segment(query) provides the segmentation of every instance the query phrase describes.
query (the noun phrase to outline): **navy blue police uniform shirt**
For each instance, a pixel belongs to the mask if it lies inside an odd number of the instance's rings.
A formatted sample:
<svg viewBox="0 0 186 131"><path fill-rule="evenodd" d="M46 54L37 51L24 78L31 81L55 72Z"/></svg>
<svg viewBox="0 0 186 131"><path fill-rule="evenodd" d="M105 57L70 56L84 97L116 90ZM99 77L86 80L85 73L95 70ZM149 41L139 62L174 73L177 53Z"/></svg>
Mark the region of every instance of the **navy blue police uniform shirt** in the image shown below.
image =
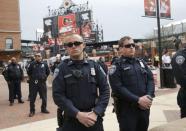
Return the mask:
<svg viewBox="0 0 186 131"><path fill-rule="evenodd" d="M14 64L12 63L8 65L7 72L8 76L7 78L8 82L10 80L22 80L23 78L23 71L20 65L18 64Z"/></svg>
<svg viewBox="0 0 186 131"><path fill-rule="evenodd" d="M44 62L39 62L35 61L33 62L29 65L28 70L27 72L31 80L37 80L46 81L47 78L50 73L50 71L48 65Z"/></svg>
<svg viewBox="0 0 186 131"><path fill-rule="evenodd" d="M66 115L70 117L76 117L77 112L82 111L88 112L89 111L94 111L97 115L102 116L103 116L105 111L108 104L109 99L110 95L109 88L106 76L104 74L97 63L91 60L86 59L78 62L79 61L74 61L70 59L67 59L62 62L54 72L53 89L53 98L55 103L59 108L64 109ZM79 70L82 77L78 78L73 73L75 70ZM99 95L98 93L99 90Z"/></svg>
<svg viewBox="0 0 186 131"><path fill-rule="evenodd" d="M184 48L179 50L178 50L174 56L173 57L171 61L171 66L172 64L174 74L177 82L179 84L183 87L186 87L186 48Z"/></svg>
<svg viewBox="0 0 186 131"><path fill-rule="evenodd" d="M152 73L143 60L141 60L137 58L130 58L122 56L122 57L115 61L111 67L109 71L109 77L110 83L112 90L112 92L118 95L120 99L127 103L133 103L137 104L139 97L146 95L151 95L149 96L154 97L154 87L155 89L153 77Z"/></svg>

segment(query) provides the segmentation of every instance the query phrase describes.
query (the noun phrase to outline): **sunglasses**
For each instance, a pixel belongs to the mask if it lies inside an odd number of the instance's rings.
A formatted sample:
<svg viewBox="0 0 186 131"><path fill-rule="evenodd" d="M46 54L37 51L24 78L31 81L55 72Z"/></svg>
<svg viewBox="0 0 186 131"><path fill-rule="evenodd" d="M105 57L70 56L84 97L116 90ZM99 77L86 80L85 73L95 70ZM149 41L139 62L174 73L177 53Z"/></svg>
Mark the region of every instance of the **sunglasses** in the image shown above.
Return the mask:
<svg viewBox="0 0 186 131"><path fill-rule="evenodd" d="M76 41L74 42L64 43L65 46L69 47L73 47L73 45L77 47L78 46L82 44L83 42Z"/></svg>
<svg viewBox="0 0 186 131"><path fill-rule="evenodd" d="M122 46L126 48L132 48L130 47L135 48L135 44L133 43L125 45Z"/></svg>

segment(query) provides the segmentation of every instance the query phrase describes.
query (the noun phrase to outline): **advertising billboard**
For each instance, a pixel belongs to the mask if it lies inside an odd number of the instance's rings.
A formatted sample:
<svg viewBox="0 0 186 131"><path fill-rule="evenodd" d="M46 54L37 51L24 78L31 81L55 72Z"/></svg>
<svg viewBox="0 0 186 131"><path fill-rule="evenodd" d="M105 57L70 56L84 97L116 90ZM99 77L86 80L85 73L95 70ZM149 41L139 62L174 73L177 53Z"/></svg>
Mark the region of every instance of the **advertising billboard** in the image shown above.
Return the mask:
<svg viewBox="0 0 186 131"><path fill-rule="evenodd" d="M64 36L69 34L78 33L79 35L79 30L76 25L76 18L75 14L67 14L69 15L59 16L58 17L58 28L59 34L63 35Z"/></svg>
<svg viewBox="0 0 186 131"><path fill-rule="evenodd" d="M144 0L144 6L145 12L145 16L150 16L155 17L156 15L156 0Z"/></svg>
<svg viewBox="0 0 186 131"><path fill-rule="evenodd" d="M170 0L160 0L160 17L169 18L171 18L171 11L170 4Z"/></svg>
<svg viewBox="0 0 186 131"><path fill-rule="evenodd" d="M92 22L91 11L89 10L87 11L79 12L77 16L78 16L77 19L77 24L79 28L80 26L80 32L83 38L86 43L94 43L96 41L96 37L95 37L96 35L95 30L94 32Z"/></svg>
<svg viewBox="0 0 186 131"><path fill-rule="evenodd" d="M44 25L44 35L48 38L52 38L54 36L54 32L55 30L53 28L53 23L54 17L47 17L49 18L45 18L43 19Z"/></svg>

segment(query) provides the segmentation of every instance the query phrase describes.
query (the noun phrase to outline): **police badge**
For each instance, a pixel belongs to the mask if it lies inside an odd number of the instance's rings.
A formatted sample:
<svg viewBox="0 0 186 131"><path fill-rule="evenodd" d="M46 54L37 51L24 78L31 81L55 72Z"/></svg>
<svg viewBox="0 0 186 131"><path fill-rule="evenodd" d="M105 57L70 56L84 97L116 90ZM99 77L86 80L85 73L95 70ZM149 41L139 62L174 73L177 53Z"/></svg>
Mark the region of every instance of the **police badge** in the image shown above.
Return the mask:
<svg viewBox="0 0 186 131"><path fill-rule="evenodd" d="M91 68L91 75L94 76L96 75L95 70L94 68Z"/></svg>
<svg viewBox="0 0 186 131"><path fill-rule="evenodd" d="M182 65L184 63L185 59L183 56L177 56L176 58L176 62L178 65Z"/></svg>
<svg viewBox="0 0 186 131"><path fill-rule="evenodd" d="M116 70L116 66L114 65L113 64L109 70L109 75L110 75L114 74Z"/></svg>

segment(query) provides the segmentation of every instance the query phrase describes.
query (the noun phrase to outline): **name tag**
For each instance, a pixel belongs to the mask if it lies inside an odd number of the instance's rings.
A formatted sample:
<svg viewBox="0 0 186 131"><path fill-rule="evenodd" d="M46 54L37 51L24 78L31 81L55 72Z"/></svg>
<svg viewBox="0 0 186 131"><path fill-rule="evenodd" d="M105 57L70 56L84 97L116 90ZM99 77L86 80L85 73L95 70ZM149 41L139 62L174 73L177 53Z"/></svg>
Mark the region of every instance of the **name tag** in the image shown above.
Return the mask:
<svg viewBox="0 0 186 131"><path fill-rule="evenodd" d="M44 64L42 64L41 68L44 68Z"/></svg>
<svg viewBox="0 0 186 131"><path fill-rule="evenodd" d="M68 74L63 77L66 78L73 76L72 75L72 74Z"/></svg>
<svg viewBox="0 0 186 131"><path fill-rule="evenodd" d="M125 67L124 70L128 70L132 68L129 67Z"/></svg>
<svg viewBox="0 0 186 131"><path fill-rule="evenodd" d="M145 68L144 64L142 64L144 63L140 61L140 66L143 68Z"/></svg>
<svg viewBox="0 0 186 131"><path fill-rule="evenodd" d="M95 70L94 68L91 68L91 75L94 76L96 75Z"/></svg>

